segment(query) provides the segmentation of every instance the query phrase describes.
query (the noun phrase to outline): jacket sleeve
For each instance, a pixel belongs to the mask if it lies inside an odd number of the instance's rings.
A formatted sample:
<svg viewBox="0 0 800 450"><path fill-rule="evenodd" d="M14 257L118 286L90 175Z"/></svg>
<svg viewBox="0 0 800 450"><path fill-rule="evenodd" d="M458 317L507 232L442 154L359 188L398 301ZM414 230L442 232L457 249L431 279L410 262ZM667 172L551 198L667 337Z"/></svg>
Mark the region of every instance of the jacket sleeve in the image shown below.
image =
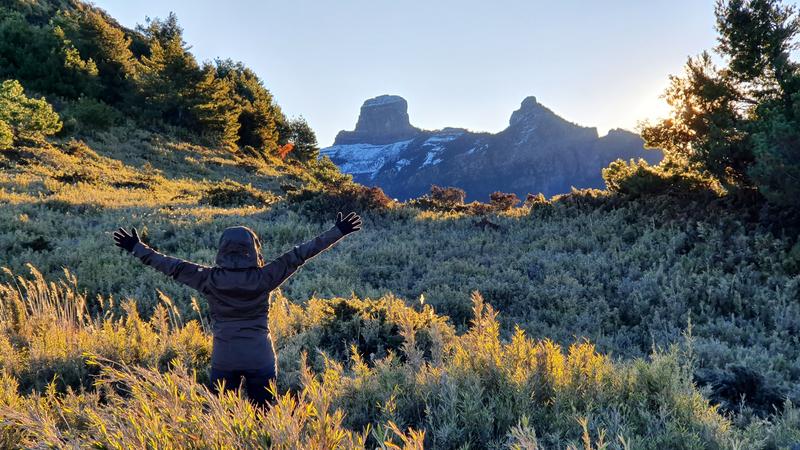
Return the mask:
<svg viewBox="0 0 800 450"><path fill-rule="evenodd" d="M293 249L267 264L261 269L266 290L271 291L279 286L307 261L335 244L344 236L340 230L335 226L311 240L302 244L295 246Z"/></svg>
<svg viewBox="0 0 800 450"><path fill-rule="evenodd" d="M154 250L143 243L139 242L134 247L133 252L134 256L138 257L142 262L171 277L177 281L199 291L211 271L209 267L203 266L177 258L162 254Z"/></svg>

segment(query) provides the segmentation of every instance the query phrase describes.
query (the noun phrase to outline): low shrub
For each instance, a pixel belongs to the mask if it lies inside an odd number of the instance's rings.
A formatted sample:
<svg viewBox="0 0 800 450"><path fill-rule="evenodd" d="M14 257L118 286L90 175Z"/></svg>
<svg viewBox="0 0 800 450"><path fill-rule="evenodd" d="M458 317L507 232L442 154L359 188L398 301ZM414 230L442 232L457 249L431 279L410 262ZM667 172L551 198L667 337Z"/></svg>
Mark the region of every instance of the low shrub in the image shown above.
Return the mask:
<svg viewBox="0 0 800 450"><path fill-rule="evenodd" d="M341 299L312 299L302 307L277 294L271 306L269 319L278 355L278 398L268 411L256 409L237 392L216 396L207 389L210 339L204 319L184 321L167 297L147 322L138 315L133 301L126 302L124 314L116 315L108 309L111 298L101 299L98 314L87 313L88 298L77 289L77 280L67 271L60 283L49 283L33 268L31 277L0 284L0 441L5 447L146 447L215 448L219 447L440 449L463 448L526 448L689 449L784 448L800 438L800 414L790 403L772 420L756 419L738 428L706 401L691 379L693 356L690 344L652 353L649 358L623 362L602 355L586 340L563 347L549 340L533 340L518 328L508 339L502 339L498 313L477 293L472 294L472 317L468 329L460 335L428 306L413 308L391 295L377 300Z"/></svg>
<svg viewBox="0 0 800 450"><path fill-rule="evenodd" d="M703 194L706 198L718 196L722 193L720 185L712 178L704 176L696 171L671 169L667 164L652 166L641 158L638 162L632 160L628 163L622 160L617 160L613 162L606 168L601 171L608 190L612 192L632 197L650 196L664 194L675 196L695 197L699 194Z"/></svg>
<svg viewBox="0 0 800 450"><path fill-rule="evenodd" d="M315 189L306 187L294 190L290 190L287 194L289 201L300 210L314 217L327 217L333 212L339 211L344 212L354 211L358 212L387 210L393 206L394 202L378 187L367 187L350 182L341 185L327 188Z"/></svg>
<svg viewBox="0 0 800 450"><path fill-rule="evenodd" d="M495 207L490 204L475 201L465 204L467 213L472 215L481 216L490 214L496 211Z"/></svg>
<svg viewBox="0 0 800 450"><path fill-rule="evenodd" d="M464 190L456 187L443 187L436 185L431 185L430 193L410 200L406 203L410 206L430 211L453 212L461 212L470 213L474 210L478 214L483 214L480 204L476 202L468 204L464 204L466 194Z"/></svg>
<svg viewBox="0 0 800 450"><path fill-rule="evenodd" d="M82 97L76 101L68 103L62 112L64 119L64 129L60 132L63 134L70 134L78 132L86 132L96 130L106 130L123 122L123 114L116 109L97 99L86 97Z"/></svg>
<svg viewBox="0 0 800 450"><path fill-rule="evenodd" d="M58 181L67 184L87 183L91 184L95 183L99 181L99 177L95 174L86 170L82 171L62 172L53 177Z"/></svg>
<svg viewBox="0 0 800 450"><path fill-rule="evenodd" d="M431 185L430 193L429 195L432 201L440 205L445 208L453 208L463 204L466 197L465 191L456 187L442 187L435 185Z"/></svg>
<svg viewBox="0 0 800 450"><path fill-rule="evenodd" d="M490 194L490 205L497 211L505 211L509 210L515 206L519 203L519 199L515 193L505 193L497 191Z"/></svg>
<svg viewBox="0 0 800 450"><path fill-rule="evenodd" d="M554 204L541 193L535 195L528 193L522 207L528 208L531 215L535 215L539 217L546 217L553 213Z"/></svg>
<svg viewBox="0 0 800 450"><path fill-rule="evenodd" d="M228 208L246 206L255 206L259 207L268 206L275 202L274 196L260 191L249 184L245 185L231 180L226 180L221 183L215 184L204 192L199 201L200 204L223 208Z"/></svg>
<svg viewBox="0 0 800 450"><path fill-rule="evenodd" d="M535 194L528 193L524 202L523 206L533 209L537 208L539 206L549 205L551 204L547 199L542 193Z"/></svg>

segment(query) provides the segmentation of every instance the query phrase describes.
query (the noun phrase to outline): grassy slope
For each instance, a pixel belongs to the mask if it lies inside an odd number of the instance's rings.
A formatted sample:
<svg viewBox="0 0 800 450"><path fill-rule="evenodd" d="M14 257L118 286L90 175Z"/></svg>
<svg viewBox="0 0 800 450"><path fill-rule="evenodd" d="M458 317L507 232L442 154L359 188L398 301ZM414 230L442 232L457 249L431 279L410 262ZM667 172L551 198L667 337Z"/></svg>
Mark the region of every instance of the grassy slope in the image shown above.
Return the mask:
<svg viewBox="0 0 800 450"><path fill-rule="evenodd" d="M516 323L535 336L567 342L574 336L587 336L604 351L625 357L647 354L653 344L665 345L678 340L691 319L701 347L711 346L705 362L715 366L753 357L754 364L796 385L800 378L799 358L793 335L800 329L798 255L790 242L746 225L732 213L711 206L625 203L611 207L609 200L574 197L528 213L521 209L493 220L503 227L496 231L475 226L476 218L403 209L368 215L366 229L314 261L283 287L286 294L297 302L312 296L357 295L370 297L393 293L414 302L421 296L460 327L470 318L469 292L477 290L504 315L506 332ZM146 312L155 304L157 288L188 306L191 292L129 258L111 245L110 232L120 225L137 225L151 244L167 253L213 265L216 242L223 227L241 223L253 227L262 238L268 259L331 225L336 210L311 214L285 202L281 185L300 183L301 169L275 161L245 170L231 153L171 142L161 136L119 131L76 144L20 150L2 155L9 167L2 172L0 200L12 203L1 210L0 241L4 264L20 274L29 261L48 275L69 267L89 293L144 299ZM206 204L208 190L225 185L225 179L252 184L272 206L215 207Z"/></svg>
<svg viewBox="0 0 800 450"><path fill-rule="evenodd" d="M755 368L779 394L799 399L800 361L796 336L800 326L798 252L789 239L781 239L742 222L734 214L711 206L620 202L590 193L565 197L530 213L521 209L491 219L502 227L487 231L475 225L476 219L455 214L432 213L405 207L367 215L366 229L315 260L283 288L292 301L303 302L313 295L375 297L391 292L415 304L421 296L462 332L473 315L468 293L477 289L501 314L501 335L509 337L516 322L534 338L548 337L564 345L587 336L603 353L626 358L650 354L653 343L662 347L680 341L691 316L699 368L722 371L733 362ZM89 291L89 309L97 309L94 294L136 299L146 317L157 303L157 288L175 300L184 317L192 317L190 292L137 263L111 245L110 233L117 225L137 225L155 247L177 256L212 264L218 236L224 227L240 223L253 227L262 238L268 258L330 226L335 210L319 214L299 205L286 204L284 186L316 183L301 168L275 160L263 164L229 153L172 141L167 137L130 129L117 129L77 142L19 148L0 154L0 253L4 265L21 274L29 261L52 278L65 266L77 276L80 288ZM253 184L250 190L234 189L257 206L218 207L210 193L214 188L230 189L228 180Z"/></svg>

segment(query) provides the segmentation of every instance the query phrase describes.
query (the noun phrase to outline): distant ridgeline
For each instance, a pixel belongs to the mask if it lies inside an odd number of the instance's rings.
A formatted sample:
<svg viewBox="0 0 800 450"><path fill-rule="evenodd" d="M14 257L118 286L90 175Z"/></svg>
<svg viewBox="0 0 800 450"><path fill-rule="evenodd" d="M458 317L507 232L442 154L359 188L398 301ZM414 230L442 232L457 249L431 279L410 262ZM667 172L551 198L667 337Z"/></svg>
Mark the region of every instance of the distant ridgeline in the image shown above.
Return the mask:
<svg viewBox="0 0 800 450"><path fill-rule="evenodd" d="M535 97L527 97L511 116L509 126L497 134L471 132L460 128L447 128L432 131L419 129L410 124L406 100L398 96L384 95L365 101L354 131L340 131L333 146L321 150L321 155L326 155L344 171L353 175L355 181L367 185L378 185L389 195L402 200L429 192L431 184L454 186L465 189L469 200L484 200L494 191L512 192L524 198L527 193L543 193L548 196L568 192L572 188L604 188L601 170L617 159L643 158L651 163L659 162L662 156L660 151L644 149L643 140L636 134L620 129L610 131L607 136L599 137L596 128L581 127L562 118L538 102Z"/></svg>

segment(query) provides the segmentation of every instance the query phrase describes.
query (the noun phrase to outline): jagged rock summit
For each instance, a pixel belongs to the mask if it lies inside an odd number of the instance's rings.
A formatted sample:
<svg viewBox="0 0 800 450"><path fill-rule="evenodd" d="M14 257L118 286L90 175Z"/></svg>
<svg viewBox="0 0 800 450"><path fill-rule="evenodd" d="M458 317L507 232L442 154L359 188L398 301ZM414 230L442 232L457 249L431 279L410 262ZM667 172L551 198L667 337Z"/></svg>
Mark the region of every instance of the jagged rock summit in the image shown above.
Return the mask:
<svg viewBox="0 0 800 450"><path fill-rule="evenodd" d="M383 95L364 101L354 131L340 131L331 147L320 151L361 184L380 186L391 196L402 200L428 193L431 184L455 186L465 189L469 200L478 199L484 200L494 191L514 192L519 196L541 192L548 196L567 192L573 187L604 187L600 171L615 159L643 158L652 163L661 161L660 151L645 150L642 139L634 133L619 128L600 138L596 128L581 126L564 119L531 96L524 99L519 108L511 114L508 128L496 134L472 132L461 128L446 128L439 130L424 130L410 125L407 100L395 95Z"/></svg>
<svg viewBox="0 0 800 450"><path fill-rule="evenodd" d="M548 108L538 102L535 96L529 96L523 100L519 108L511 114L508 128L499 134L506 135L511 135L527 141L538 139L551 139L556 136L569 140L580 139L594 140L599 138L596 127L584 127L565 120Z"/></svg>
<svg viewBox="0 0 800 450"><path fill-rule="evenodd" d="M508 123L510 127L528 122L534 122L538 118L549 115L554 116L555 114L550 110L540 104L534 96L529 96L524 99L521 104L519 109L513 112Z"/></svg>
<svg viewBox="0 0 800 450"><path fill-rule="evenodd" d="M391 95L383 95L368 100L363 103L355 129L351 131L342 131L338 133L334 145L357 144L384 144L404 140L417 136L421 131L410 124L408 112L408 105L405 99L399 96Z"/></svg>

